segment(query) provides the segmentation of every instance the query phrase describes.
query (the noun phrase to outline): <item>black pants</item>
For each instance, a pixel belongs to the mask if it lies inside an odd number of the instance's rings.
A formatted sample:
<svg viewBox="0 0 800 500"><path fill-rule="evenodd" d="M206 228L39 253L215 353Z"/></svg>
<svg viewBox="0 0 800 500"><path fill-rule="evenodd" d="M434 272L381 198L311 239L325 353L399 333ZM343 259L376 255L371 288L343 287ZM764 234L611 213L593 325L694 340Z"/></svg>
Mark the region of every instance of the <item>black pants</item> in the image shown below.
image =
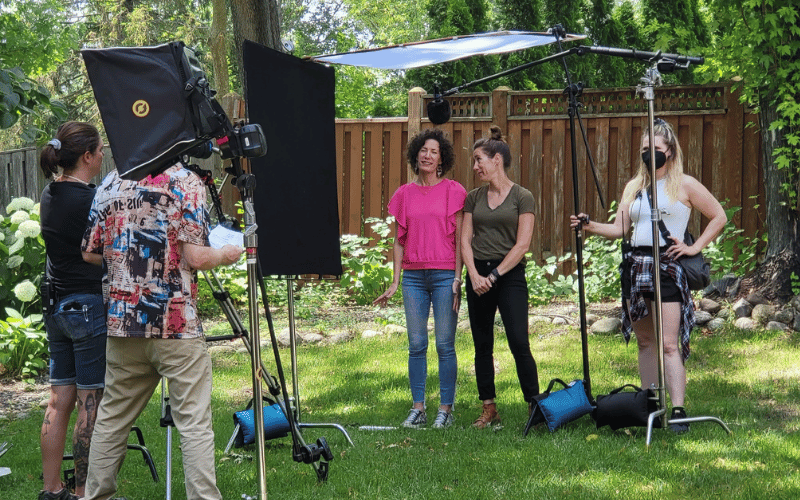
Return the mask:
<svg viewBox="0 0 800 500"><path fill-rule="evenodd" d="M515 360L517 373L525 401L530 402L535 395L539 394L539 388L537 366L531 353L528 332L528 290L524 272L524 263L520 263L504 275L500 277L490 290L481 296L477 296L468 277L466 283L468 309L475 350L475 365L477 386L480 400L494 399L496 395L494 380L493 348L494 344L494 315L499 309L511 352ZM500 261L474 261L479 275L486 276L498 265Z"/></svg>

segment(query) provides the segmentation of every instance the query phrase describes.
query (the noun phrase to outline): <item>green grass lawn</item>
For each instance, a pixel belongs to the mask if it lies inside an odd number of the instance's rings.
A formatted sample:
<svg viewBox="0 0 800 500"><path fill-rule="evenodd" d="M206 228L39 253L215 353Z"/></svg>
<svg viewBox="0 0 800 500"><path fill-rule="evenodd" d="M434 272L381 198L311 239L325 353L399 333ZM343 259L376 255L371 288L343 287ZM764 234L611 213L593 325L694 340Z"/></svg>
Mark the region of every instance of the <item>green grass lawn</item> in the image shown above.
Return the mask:
<svg viewBox="0 0 800 500"><path fill-rule="evenodd" d="M301 346L297 351L302 423L336 423L345 427L356 446L350 446L339 430L317 427L302 429L307 443L324 435L334 454L327 483L318 483L312 466L292 461L290 437L266 441L266 482L269 497L285 499L338 498L387 499L665 499L800 499L800 363L799 336L776 332L743 333L731 328L717 335L695 330L688 368L687 409L690 416L708 415L723 419L734 433L729 435L715 423L695 423L688 434L677 436L668 430L656 429L650 448L645 446L645 429L611 430L607 427L597 429L588 414L552 433L545 427L532 430L526 438L521 435L528 416L508 349L499 328L496 342L498 409L504 422L502 429L478 431L469 425L481 413L472 372L473 350L469 331L458 331L459 376L455 408L456 424L448 429L361 431L360 425L397 426L411 407L407 375L407 341L404 334L356 340L338 345ZM228 457L222 453L233 429L232 413L245 407L252 389L249 356L232 352L214 354L214 426L216 434L218 484L226 500L258 495L258 483L253 448L235 449ZM0 423L0 440L15 444L0 460L13 474L0 478L0 500L33 499L41 487L38 436L44 410L34 409L27 419ZM139 453L130 452L119 476L119 493L131 500L165 498L166 431L159 426L160 394L158 390L138 422L162 479L154 483ZM577 328L544 326L530 337L543 390L552 377L568 381L582 376L580 337ZM626 346L619 336L589 336L589 354L593 394L604 394L625 383L638 383L635 343ZM431 420L438 404L438 382L435 350L431 340L427 402ZM177 431L173 438L172 497L185 499ZM271 347L261 351L267 370L275 370ZM291 375L288 349L280 350L287 378ZM222 324L208 333L224 334Z"/></svg>

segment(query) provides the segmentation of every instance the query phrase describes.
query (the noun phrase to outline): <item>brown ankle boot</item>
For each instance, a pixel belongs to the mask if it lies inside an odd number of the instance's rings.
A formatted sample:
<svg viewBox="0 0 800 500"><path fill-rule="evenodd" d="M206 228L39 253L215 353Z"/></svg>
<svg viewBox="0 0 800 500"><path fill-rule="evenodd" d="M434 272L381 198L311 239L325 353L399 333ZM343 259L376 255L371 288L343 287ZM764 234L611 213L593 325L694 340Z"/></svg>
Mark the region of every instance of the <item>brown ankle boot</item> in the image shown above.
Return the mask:
<svg viewBox="0 0 800 500"><path fill-rule="evenodd" d="M472 424L475 428L482 429L502 422L496 409L496 403L491 403L489 404L483 404L483 409L482 413L478 419Z"/></svg>

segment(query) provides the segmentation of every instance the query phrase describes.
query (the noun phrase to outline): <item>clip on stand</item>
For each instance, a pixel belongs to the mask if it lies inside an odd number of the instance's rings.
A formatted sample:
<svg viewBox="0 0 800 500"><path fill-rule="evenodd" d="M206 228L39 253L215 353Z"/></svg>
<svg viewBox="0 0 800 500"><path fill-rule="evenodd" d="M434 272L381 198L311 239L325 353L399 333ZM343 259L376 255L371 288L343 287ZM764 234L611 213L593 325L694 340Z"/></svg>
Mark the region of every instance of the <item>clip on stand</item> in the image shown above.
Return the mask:
<svg viewBox="0 0 800 500"><path fill-rule="evenodd" d="M658 387L654 388L658 396L659 409L649 415L648 420L646 439L646 446L650 445L654 423L657 417L666 414L665 366L664 359L662 309L660 282L660 273L654 272L654 308L653 318L658 350ZM661 75L659 71L671 71L677 68L683 69L688 68L689 60L683 67L670 58L664 58L657 54L650 61L654 64L646 72L645 76L641 79L643 84L637 85L637 94L641 93L648 102L649 144L653 145L655 140L654 133L654 87L661 84ZM653 258L655 263L660 262L660 250L658 245L660 232L658 226L661 219L661 212L658 208L656 180L655 154L650 157L650 186L652 203L651 214ZM724 428L727 433L731 434L730 430L724 422L718 418L707 416L700 416L668 420L664 418L660 419L662 428L666 428L670 423L681 424L686 424L698 422L715 422Z"/></svg>

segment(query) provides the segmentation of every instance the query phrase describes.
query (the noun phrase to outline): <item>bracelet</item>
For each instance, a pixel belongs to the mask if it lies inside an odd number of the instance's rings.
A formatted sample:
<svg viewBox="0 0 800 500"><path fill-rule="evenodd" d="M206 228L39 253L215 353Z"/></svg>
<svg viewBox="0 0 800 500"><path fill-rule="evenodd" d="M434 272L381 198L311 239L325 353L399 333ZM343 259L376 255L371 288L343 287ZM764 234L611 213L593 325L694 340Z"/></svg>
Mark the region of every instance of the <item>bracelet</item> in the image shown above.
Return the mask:
<svg viewBox="0 0 800 500"><path fill-rule="evenodd" d="M463 281L461 278L455 277L453 281L460 284L464 282Z"/></svg>

